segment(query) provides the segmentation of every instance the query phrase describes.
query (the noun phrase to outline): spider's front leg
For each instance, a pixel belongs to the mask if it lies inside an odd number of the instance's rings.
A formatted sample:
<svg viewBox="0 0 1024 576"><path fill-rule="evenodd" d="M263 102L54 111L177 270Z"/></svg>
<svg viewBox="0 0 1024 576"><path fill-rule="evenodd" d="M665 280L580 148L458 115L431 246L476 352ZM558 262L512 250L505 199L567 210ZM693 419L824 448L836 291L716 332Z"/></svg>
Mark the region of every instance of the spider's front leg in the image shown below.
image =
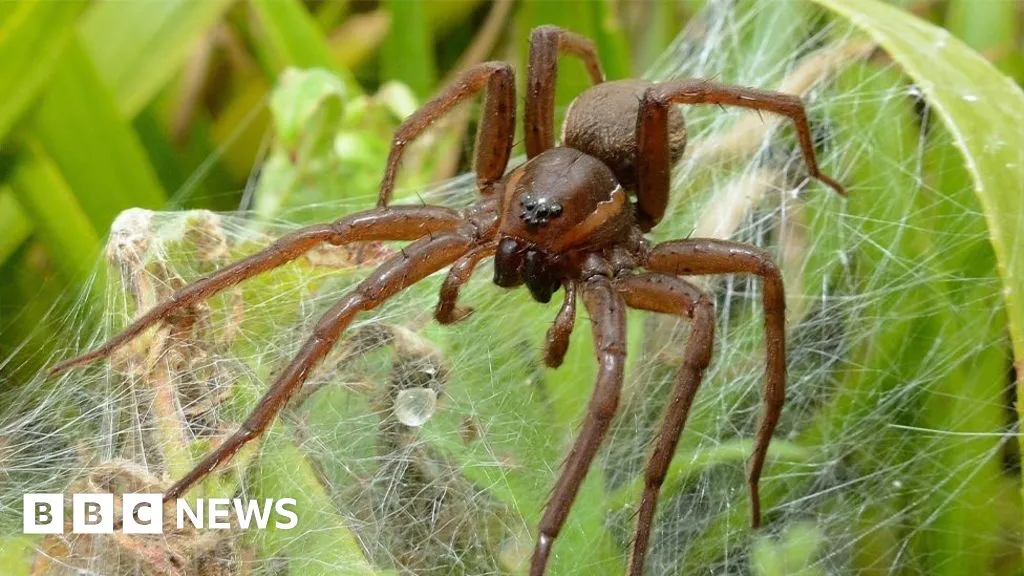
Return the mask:
<svg viewBox="0 0 1024 576"><path fill-rule="evenodd" d="M758 275L762 280L766 357L763 413L757 432L755 446L749 465L748 481L751 503L752 526L757 529L761 521L759 483L771 438L780 416L785 397L786 364L785 343L785 299L782 275L769 254L763 250L754 246L732 241L712 239L690 239L665 242L654 247L644 265L648 269L674 275L696 275L746 273Z"/></svg>
<svg viewBox="0 0 1024 576"><path fill-rule="evenodd" d="M838 182L821 172L818 166L804 105L799 96L738 86L720 84L702 79L689 79L659 83L650 87L642 99L637 119L637 202L639 225L647 232L663 218L668 202L671 166L669 151L668 116L670 106L677 104L707 104L728 105L775 113L788 117L794 124L806 166L810 175L844 196L846 191Z"/></svg>
<svg viewBox="0 0 1024 576"><path fill-rule="evenodd" d="M595 349L598 362L598 375L581 430L564 462L563 469L554 487L540 524L538 539L534 549L530 572L531 576L542 576L553 544L563 526L585 476L604 438L617 409L623 380L626 349L626 331L625 304L608 278L598 275L586 280L582 285L584 302L592 323Z"/></svg>
<svg viewBox="0 0 1024 576"><path fill-rule="evenodd" d="M53 375L107 356L155 324L177 311L199 303L226 289L254 276L289 263L317 246L326 243L337 245L363 241L391 241L414 240L426 235L454 231L467 223L457 211L448 208L425 206L402 206L388 209L367 211L349 215L331 223L308 226L284 236L262 250L216 271L212 275L196 281L180 289L169 298L144 313L119 333L96 348L80 356L56 364L48 371Z"/></svg>
<svg viewBox="0 0 1024 576"><path fill-rule="evenodd" d="M553 147L555 142L554 125L554 108L559 53L565 52L579 57L585 65L593 83L598 85L605 80L594 43L587 38L556 26L544 25L533 29L530 36L529 49L527 89L524 112L525 120L525 140L527 157L531 158Z"/></svg>
<svg viewBox="0 0 1024 576"><path fill-rule="evenodd" d="M416 111L399 126L394 135L378 197L378 207L387 207L393 191L398 170L405 147L424 132L431 124L448 113L457 105L470 98L482 90L486 91L475 147L474 169L477 175L477 185L482 194L489 192L491 186L503 176L511 153L515 131L516 102L514 73L508 63L492 61L477 64L468 68L439 94Z"/></svg>
<svg viewBox="0 0 1024 576"><path fill-rule="evenodd" d="M384 263L323 315L317 323L311 336L261 399L257 406L236 431L181 479L169 488L163 497L164 503L176 499L220 464L229 459L246 443L262 434L316 366L321 362L359 312L373 310L400 291L452 263L470 251L478 241L470 233L449 233L418 240Z"/></svg>
<svg viewBox="0 0 1024 576"><path fill-rule="evenodd" d="M649 459L645 475L645 486L637 518L629 569L629 575L640 576L644 566L660 491L688 417L694 399L712 356L715 328L714 306L709 296L695 286L679 278L662 274L645 274L616 280L617 289L630 307L688 318L692 321L692 328L683 354L683 364L678 373L669 403L665 406L659 435Z"/></svg>

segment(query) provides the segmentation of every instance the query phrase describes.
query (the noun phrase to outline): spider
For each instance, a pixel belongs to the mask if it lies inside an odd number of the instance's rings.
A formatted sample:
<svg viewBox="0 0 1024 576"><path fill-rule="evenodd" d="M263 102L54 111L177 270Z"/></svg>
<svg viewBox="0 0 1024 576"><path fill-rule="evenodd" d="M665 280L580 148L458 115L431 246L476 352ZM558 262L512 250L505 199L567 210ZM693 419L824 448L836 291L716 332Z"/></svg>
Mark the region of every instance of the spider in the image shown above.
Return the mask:
<svg viewBox="0 0 1024 576"><path fill-rule="evenodd" d="M544 362L553 369L562 363L575 321L578 294L591 319L599 372L580 430L545 507L531 561L531 575L543 575L555 541L617 409L624 376L626 307L685 317L693 323L676 381L648 462L629 563L629 574L642 573L660 490L695 395L712 357L715 323L712 297L680 276L743 273L761 277L766 338L766 363L763 409L747 474L753 528L760 526L759 482L769 444L784 402L785 364L784 292L780 271L768 253L752 245L717 239L692 238L653 244L644 237L666 213L671 166L683 155L687 132L677 104L729 105L781 114L793 122L809 175L843 195L843 187L818 169L804 106L797 96L691 78L657 83L633 79L606 82L594 44L589 39L555 26L541 26L531 31L525 102L525 143L528 161L507 172L515 130L516 100L513 68L505 62L491 61L469 67L453 82L401 124L394 136L375 209L347 215L331 223L308 226L282 237L270 246L182 288L93 351L53 366L53 374L106 356L154 324L233 285L291 261L322 243L337 245L369 241L411 241L331 307L240 428L165 492L164 502L179 497L247 443L262 434L359 313L375 309L398 292L449 266L434 316L443 325L464 320L473 310L456 305L460 290L482 259L494 257L494 284L507 288L525 285L535 300L547 304L559 287L565 297L548 332ZM481 199L465 210L426 205L388 205L405 147L456 105L484 91L483 111L474 151L476 179ZM562 131L563 145L555 146L553 119L558 57L565 52L583 61L594 85L576 97L567 112Z"/></svg>

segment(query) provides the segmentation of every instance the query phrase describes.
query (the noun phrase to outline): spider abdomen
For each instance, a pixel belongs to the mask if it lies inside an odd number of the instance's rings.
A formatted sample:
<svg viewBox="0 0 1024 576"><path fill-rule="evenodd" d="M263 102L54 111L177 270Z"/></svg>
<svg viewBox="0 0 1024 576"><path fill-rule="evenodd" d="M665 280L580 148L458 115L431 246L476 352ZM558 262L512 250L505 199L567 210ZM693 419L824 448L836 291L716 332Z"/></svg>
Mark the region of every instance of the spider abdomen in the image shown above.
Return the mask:
<svg viewBox="0 0 1024 576"><path fill-rule="evenodd" d="M573 100L566 115L562 129L564 146L579 150L604 162L614 173L620 184L628 190L635 190L637 145L636 140L637 118L641 99L644 93L654 83L637 79L627 79L600 83L585 91ZM686 139L685 124L681 113L675 106L669 110L668 128L671 162L677 161L683 154Z"/></svg>

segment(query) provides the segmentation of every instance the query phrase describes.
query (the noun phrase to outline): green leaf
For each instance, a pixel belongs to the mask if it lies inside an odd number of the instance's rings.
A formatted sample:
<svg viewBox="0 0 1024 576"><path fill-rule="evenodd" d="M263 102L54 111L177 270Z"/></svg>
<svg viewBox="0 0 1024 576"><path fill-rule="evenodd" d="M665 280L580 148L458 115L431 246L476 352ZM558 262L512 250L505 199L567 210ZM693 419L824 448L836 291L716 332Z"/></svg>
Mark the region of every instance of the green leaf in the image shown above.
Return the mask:
<svg viewBox="0 0 1024 576"><path fill-rule="evenodd" d="M703 448L687 453L679 453L674 457L666 474L660 498L667 500L680 491L681 485L698 477L709 468L725 464L742 463L748 459L754 447L753 440L732 440L708 449ZM776 440L770 445L770 458L796 463L811 463L821 456L801 446L793 443ZM645 481L644 477L637 477L631 483L619 488L607 497L606 506L609 510L621 509L634 505L642 495Z"/></svg>
<svg viewBox="0 0 1024 576"><path fill-rule="evenodd" d="M3 186L0 190L0 231L4 231L0 235L0 266L4 263L19 246L28 238L32 231L32 225L28 218L22 210L9 187Z"/></svg>
<svg viewBox="0 0 1024 576"><path fill-rule="evenodd" d="M596 35L593 39L600 55L605 74L608 79L615 79L628 78L633 76L630 58L630 43L623 29L623 25L618 14L618 6L614 3L601 1L591 3L590 8L594 15ZM670 33L662 37L652 34L658 43L656 50L660 53L665 47L674 35Z"/></svg>
<svg viewBox="0 0 1024 576"><path fill-rule="evenodd" d="M231 0L163 0L159 2L95 2L82 19L80 29L84 46L96 65L103 79L113 92L119 108L126 117L134 117L172 77L192 51L196 42L231 4ZM64 4L61 2L45 2L42 4Z"/></svg>
<svg viewBox="0 0 1024 576"><path fill-rule="evenodd" d="M816 562L816 558L825 542L825 536L819 528L810 523L792 525L787 527L780 542L774 542L766 538L761 539L755 543L752 553L752 566L754 574L758 576L816 576L824 573L821 564Z"/></svg>
<svg viewBox="0 0 1024 576"><path fill-rule="evenodd" d="M847 18L879 43L918 85L924 97L949 132L956 147L963 156L988 227L988 236L994 251L1003 285L1002 291L1018 374L1024 373L1024 211L1022 205L1024 186L1024 132L1021 128L1024 117L1024 91L986 60L948 32L875 0L815 0L820 4ZM948 530L977 518L975 489L968 494L961 488L955 492L943 495L948 508L944 504L942 517L929 517L936 525L931 547L940 547L949 552L941 567L944 573L957 573L985 554L970 547L977 542L946 538L945 542L938 542ZM991 371L991 357L963 367L964 371L982 382L989 382L999 374ZM962 413L947 402L928 412ZM973 451L973 447L959 445L960 458ZM948 427L951 422L925 421L929 425ZM973 468L963 474L983 476ZM971 526L970 535L979 535L978 528ZM950 486L967 486L953 479ZM949 470L934 471L946 478ZM946 334L935 335L940 343ZM970 337L981 339L976 330ZM1018 403L1019 415L1024 413Z"/></svg>
<svg viewBox="0 0 1024 576"><path fill-rule="evenodd" d="M1024 372L1024 211L1022 205L1024 186L1024 161L1020 156L1024 146L1024 92L1014 82L994 68L988 61L944 30L876 0L814 0L820 4L846 17L876 40L920 87L922 92L953 137L954 142L964 157L989 226L989 232L1004 284L1004 293L1018 374Z"/></svg>
<svg viewBox="0 0 1024 576"><path fill-rule="evenodd" d="M61 63L54 72L50 86L43 98L33 124L34 132L40 143L59 169L63 178L74 192L95 230L106 230L119 212L130 207L158 208L163 204L165 196L146 154L133 129L122 116L110 92L79 42L74 40L68 45Z"/></svg>
<svg viewBox="0 0 1024 576"><path fill-rule="evenodd" d="M424 2L426 9L426 16L432 27L435 35L445 34L467 20L482 2L481 0L448 0L444 2Z"/></svg>
<svg viewBox="0 0 1024 576"><path fill-rule="evenodd" d="M273 115L277 136L284 147L290 149L298 145L301 136L315 130L316 126L311 123L320 109L332 102L344 104L346 94L345 87L338 77L322 69L303 70L287 69L280 77L278 87L273 92L270 98L270 108Z"/></svg>
<svg viewBox="0 0 1024 576"><path fill-rule="evenodd" d="M5 4L5 9L9 9L0 20L0 80L3 92L0 96L0 141L7 133L34 100L38 92L44 86L74 29L72 25L84 4L78 1L56 2L34 2L25 1L15 4Z"/></svg>

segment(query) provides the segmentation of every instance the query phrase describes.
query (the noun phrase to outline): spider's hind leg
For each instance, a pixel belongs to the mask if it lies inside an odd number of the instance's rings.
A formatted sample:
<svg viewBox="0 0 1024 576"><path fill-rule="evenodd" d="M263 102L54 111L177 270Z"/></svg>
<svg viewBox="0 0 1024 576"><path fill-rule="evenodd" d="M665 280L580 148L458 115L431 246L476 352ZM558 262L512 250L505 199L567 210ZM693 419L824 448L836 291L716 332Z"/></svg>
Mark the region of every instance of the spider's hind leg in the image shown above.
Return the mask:
<svg viewBox="0 0 1024 576"><path fill-rule="evenodd" d="M675 275L699 275L745 273L760 276L762 281L766 359L762 415L756 434L756 439L748 470L748 487L750 494L752 528L760 527L761 517L759 483L774 430L780 418L785 398L786 368L785 337L785 296L781 272L768 253L758 247L733 241L714 239L689 239L665 242L654 246L645 265L648 269Z"/></svg>
<svg viewBox="0 0 1024 576"><path fill-rule="evenodd" d="M733 85L726 85L702 79L686 79L659 83L650 87L643 96L637 121L637 194L640 225L646 232L661 220L667 207L671 169L669 155L665 152L669 147L669 111L674 104L711 104L735 106L754 110L771 112L789 118L795 127L803 156L809 175L845 196L844 187L819 169L804 104L799 96Z"/></svg>

